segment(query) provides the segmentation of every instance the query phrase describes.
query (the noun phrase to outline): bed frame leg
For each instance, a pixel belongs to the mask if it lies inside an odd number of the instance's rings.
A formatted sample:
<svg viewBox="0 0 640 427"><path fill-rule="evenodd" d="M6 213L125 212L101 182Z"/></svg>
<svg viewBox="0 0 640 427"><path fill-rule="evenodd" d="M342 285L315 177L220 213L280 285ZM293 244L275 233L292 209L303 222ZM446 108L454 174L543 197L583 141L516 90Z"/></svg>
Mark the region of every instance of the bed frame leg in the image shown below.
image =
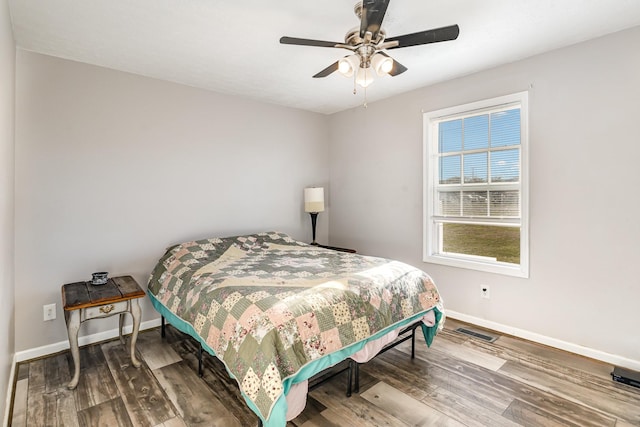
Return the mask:
<svg viewBox="0 0 640 427"><path fill-rule="evenodd" d="M361 365L357 362L354 362L355 376L354 393L359 393L359 365Z"/></svg>
<svg viewBox="0 0 640 427"><path fill-rule="evenodd" d="M164 338L166 337L165 318L164 316L163 316L161 316L161 337Z"/></svg>
<svg viewBox="0 0 640 427"><path fill-rule="evenodd" d="M347 371L347 390L346 395L347 397L351 397L352 393L352 382L353 370L353 366L355 362L351 359L349 359Z"/></svg>
<svg viewBox="0 0 640 427"><path fill-rule="evenodd" d="M347 390L346 396L351 398L352 392L359 393L359 363L354 361L353 359L349 359L349 364L347 369L348 373L348 377Z"/></svg>
<svg viewBox="0 0 640 427"><path fill-rule="evenodd" d="M198 375L201 379L203 376L202 359L203 353L203 349L202 344L199 345L198 356Z"/></svg>
<svg viewBox="0 0 640 427"><path fill-rule="evenodd" d="M416 332L415 332L417 328L414 328L412 331L411 344L411 358L414 359L415 357L415 336Z"/></svg>

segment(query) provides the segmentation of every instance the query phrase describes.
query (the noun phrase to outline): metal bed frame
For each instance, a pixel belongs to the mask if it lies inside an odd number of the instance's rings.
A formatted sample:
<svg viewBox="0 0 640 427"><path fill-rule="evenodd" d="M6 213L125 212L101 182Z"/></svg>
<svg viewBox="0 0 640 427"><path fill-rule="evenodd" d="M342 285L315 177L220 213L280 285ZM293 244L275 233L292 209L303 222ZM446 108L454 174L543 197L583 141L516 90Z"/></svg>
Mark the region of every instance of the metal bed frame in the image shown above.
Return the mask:
<svg viewBox="0 0 640 427"><path fill-rule="evenodd" d="M359 368L361 363L356 362L352 359L349 359L347 366L320 379L310 384L308 390L311 391L332 379L336 376L346 371L347 373L347 381L346 396L351 398L352 392L359 393ZM415 341L416 329L422 325L422 319L409 325L400 331L397 338L392 342L383 347L374 357L374 358L404 342L411 339L411 358L415 359ZM199 342L198 351L198 377L203 378L203 364L202 360L203 354L203 346ZM166 338L166 330L165 317L161 315L161 337ZM261 418L258 421L258 427L263 427ZM410 332L410 335L405 335Z"/></svg>

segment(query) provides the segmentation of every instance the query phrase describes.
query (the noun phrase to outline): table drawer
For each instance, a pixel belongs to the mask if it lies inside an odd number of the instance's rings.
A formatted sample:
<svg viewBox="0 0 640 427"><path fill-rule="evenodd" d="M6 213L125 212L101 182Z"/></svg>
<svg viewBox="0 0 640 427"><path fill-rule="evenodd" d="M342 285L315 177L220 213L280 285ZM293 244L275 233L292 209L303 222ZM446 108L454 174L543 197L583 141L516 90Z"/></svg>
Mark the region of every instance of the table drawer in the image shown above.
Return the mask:
<svg viewBox="0 0 640 427"><path fill-rule="evenodd" d="M86 308L84 312L84 320L101 317L109 316L115 314L129 311L129 301L116 302L118 303L106 304L101 306L91 307Z"/></svg>

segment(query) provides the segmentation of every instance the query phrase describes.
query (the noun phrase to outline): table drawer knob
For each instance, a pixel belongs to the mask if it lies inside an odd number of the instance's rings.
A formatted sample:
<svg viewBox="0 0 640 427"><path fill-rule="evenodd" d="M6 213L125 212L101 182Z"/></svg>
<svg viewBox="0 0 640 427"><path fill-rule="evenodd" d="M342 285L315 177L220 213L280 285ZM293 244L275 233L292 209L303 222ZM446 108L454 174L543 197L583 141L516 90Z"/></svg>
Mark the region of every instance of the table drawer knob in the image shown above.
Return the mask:
<svg viewBox="0 0 640 427"><path fill-rule="evenodd" d="M107 305L109 306L104 306L100 307L99 311L105 314L107 314L111 312L114 308L114 305Z"/></svg>

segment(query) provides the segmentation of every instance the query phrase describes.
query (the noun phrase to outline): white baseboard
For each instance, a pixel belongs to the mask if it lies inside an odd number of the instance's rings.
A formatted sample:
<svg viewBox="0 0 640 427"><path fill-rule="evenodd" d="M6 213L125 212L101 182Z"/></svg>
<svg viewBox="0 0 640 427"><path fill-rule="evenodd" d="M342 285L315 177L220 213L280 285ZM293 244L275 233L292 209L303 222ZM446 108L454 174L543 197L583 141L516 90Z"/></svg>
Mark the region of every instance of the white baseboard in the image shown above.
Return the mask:
<svg viewBox="0 0 640 427"><path fill-rule="evenodd" d="M640 361L627 358L565 341L517 328L512 327L495 322L446 309L446 316L468 323L535 342L566 351L608 363L617 366L623 367L637 371L640 371Z"/></svg>
<svg viewBox="0 0 640 427"><path fill-rule="evenodd" d="M14 367L16 363L41 357L56 353L70 348L69 341L65 340L60 342L22 351L16 353L14 359ZM82 346L107 340L118 337L120 331L116 328L111 330L90 335L79 337L78 342L79 346ZM140 323L140 331L160 326L162 320L159 318ZM132 332L132 325L124 325L123 333L128 334Z"/></svg>

